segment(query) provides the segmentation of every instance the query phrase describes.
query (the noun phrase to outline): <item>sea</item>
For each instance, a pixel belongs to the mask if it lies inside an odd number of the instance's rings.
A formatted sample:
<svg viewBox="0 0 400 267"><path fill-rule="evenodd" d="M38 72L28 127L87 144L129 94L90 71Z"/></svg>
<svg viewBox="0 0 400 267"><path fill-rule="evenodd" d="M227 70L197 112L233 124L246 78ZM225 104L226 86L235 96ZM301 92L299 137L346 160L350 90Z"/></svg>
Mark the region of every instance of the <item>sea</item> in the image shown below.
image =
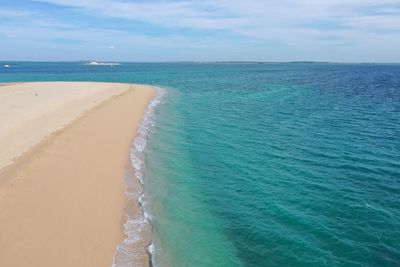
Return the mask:
<svg viewBox="0 0 400 267"><path fill-rule="evenodd" d="M122 63L118 65L87 65L83 62L0 62L0 82L43 81L89 81L151 84L158 88L159 98L149 110L144 131L145 144L132 144L132 155L139 148L143 191L140 200L152 230L152 242L148 248L154 267L202 267L335 266L400 266L400 64L344 64L301 62L285 63L224 62L214 63L189 62L175 63Z"/></svg>

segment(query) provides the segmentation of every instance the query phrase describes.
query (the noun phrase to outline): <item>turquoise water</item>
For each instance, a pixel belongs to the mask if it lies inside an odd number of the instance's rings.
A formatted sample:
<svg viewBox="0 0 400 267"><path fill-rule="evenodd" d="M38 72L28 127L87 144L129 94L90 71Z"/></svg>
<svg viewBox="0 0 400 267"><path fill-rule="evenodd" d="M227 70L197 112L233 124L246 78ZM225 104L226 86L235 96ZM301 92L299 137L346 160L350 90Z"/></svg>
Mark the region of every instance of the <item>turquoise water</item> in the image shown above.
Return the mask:
<svg viewBox="0 0 400 267"><path fill-rule="evenodd" d="M126 64L117 67L97 66L83 66L79 63L19 63L12 68L0 68L0 81L77 80L148 83L165 88L167 92L156 112L156 120L150 135L145 157L146 167L144 200L153 224L154 266L400 266L400 65L320 64Z"/></svg>

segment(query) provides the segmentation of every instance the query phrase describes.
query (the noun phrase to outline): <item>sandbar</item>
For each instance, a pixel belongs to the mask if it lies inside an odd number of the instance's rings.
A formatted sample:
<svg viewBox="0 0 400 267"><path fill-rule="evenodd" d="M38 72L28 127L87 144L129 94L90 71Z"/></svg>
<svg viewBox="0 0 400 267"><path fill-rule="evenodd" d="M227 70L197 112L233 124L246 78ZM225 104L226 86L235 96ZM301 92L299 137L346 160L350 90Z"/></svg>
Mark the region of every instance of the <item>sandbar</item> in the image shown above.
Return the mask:
<svg viewBox="0 0 400 267"><path fill-rule="evenodd" d="M117 244L124 239L123 224L125 220L123 213L125 203L124 186L122 182L129 160L129 149L144 111L156 92L149 86L126 84L65 82L49 83L17 83L0 86L0 266L110 266ZM148 257L143 246L142 267L148 263Z"/></svg>

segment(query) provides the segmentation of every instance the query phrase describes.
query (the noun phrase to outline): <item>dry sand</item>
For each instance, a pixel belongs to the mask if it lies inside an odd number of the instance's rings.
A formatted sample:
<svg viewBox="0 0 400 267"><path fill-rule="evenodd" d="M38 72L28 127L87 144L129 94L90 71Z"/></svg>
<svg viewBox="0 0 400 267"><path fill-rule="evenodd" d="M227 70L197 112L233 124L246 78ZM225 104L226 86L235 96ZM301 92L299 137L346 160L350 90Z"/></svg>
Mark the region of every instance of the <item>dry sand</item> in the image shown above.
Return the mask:
<svg viewBox="0 0 400 267"><path fill-rule="evenodd" d="M2 167L0 171L0 266L110 266L116 246L123 238L122 225L125 220L123 212L125 202L124 189L121 181L128 160L129 148L144 110L154 94L153 88L144 86L119 84L83 83L24 83L0 87L0 163ZM143 264L147 263L148 259L143 247Z"/></svg>
<svg viewBox="0 0 400 267"><path fill-rule="evenodd" d="M115 95L121 94L129 88L129 84L95 83L91 83L61 82L59 83L24 83L2 86L0 92L0 145L1 149L0 158L0 168L10 164L13 159L29 149L29 147L41 141L46 136L72 121L86 111L97 105L101 102Z"/></svg>

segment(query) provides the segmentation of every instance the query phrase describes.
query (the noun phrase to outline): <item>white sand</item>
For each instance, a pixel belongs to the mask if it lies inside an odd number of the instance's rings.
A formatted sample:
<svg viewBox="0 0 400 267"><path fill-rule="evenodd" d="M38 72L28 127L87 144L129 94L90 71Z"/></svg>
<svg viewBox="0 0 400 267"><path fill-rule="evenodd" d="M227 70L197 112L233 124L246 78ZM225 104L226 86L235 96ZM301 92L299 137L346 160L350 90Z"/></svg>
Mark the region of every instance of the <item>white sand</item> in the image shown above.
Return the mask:
<svg viewBox="0 0 400 267"><path fill-rule="evenodd" d="M5 166L11 164L13 159L25 152L32 146L40 142L43 138L72 121L88 110L111 97L122 93L129 90L130 84L99 83L67 82L42 82L38 83L23 83L0 86L0 169Z"/></svg>

